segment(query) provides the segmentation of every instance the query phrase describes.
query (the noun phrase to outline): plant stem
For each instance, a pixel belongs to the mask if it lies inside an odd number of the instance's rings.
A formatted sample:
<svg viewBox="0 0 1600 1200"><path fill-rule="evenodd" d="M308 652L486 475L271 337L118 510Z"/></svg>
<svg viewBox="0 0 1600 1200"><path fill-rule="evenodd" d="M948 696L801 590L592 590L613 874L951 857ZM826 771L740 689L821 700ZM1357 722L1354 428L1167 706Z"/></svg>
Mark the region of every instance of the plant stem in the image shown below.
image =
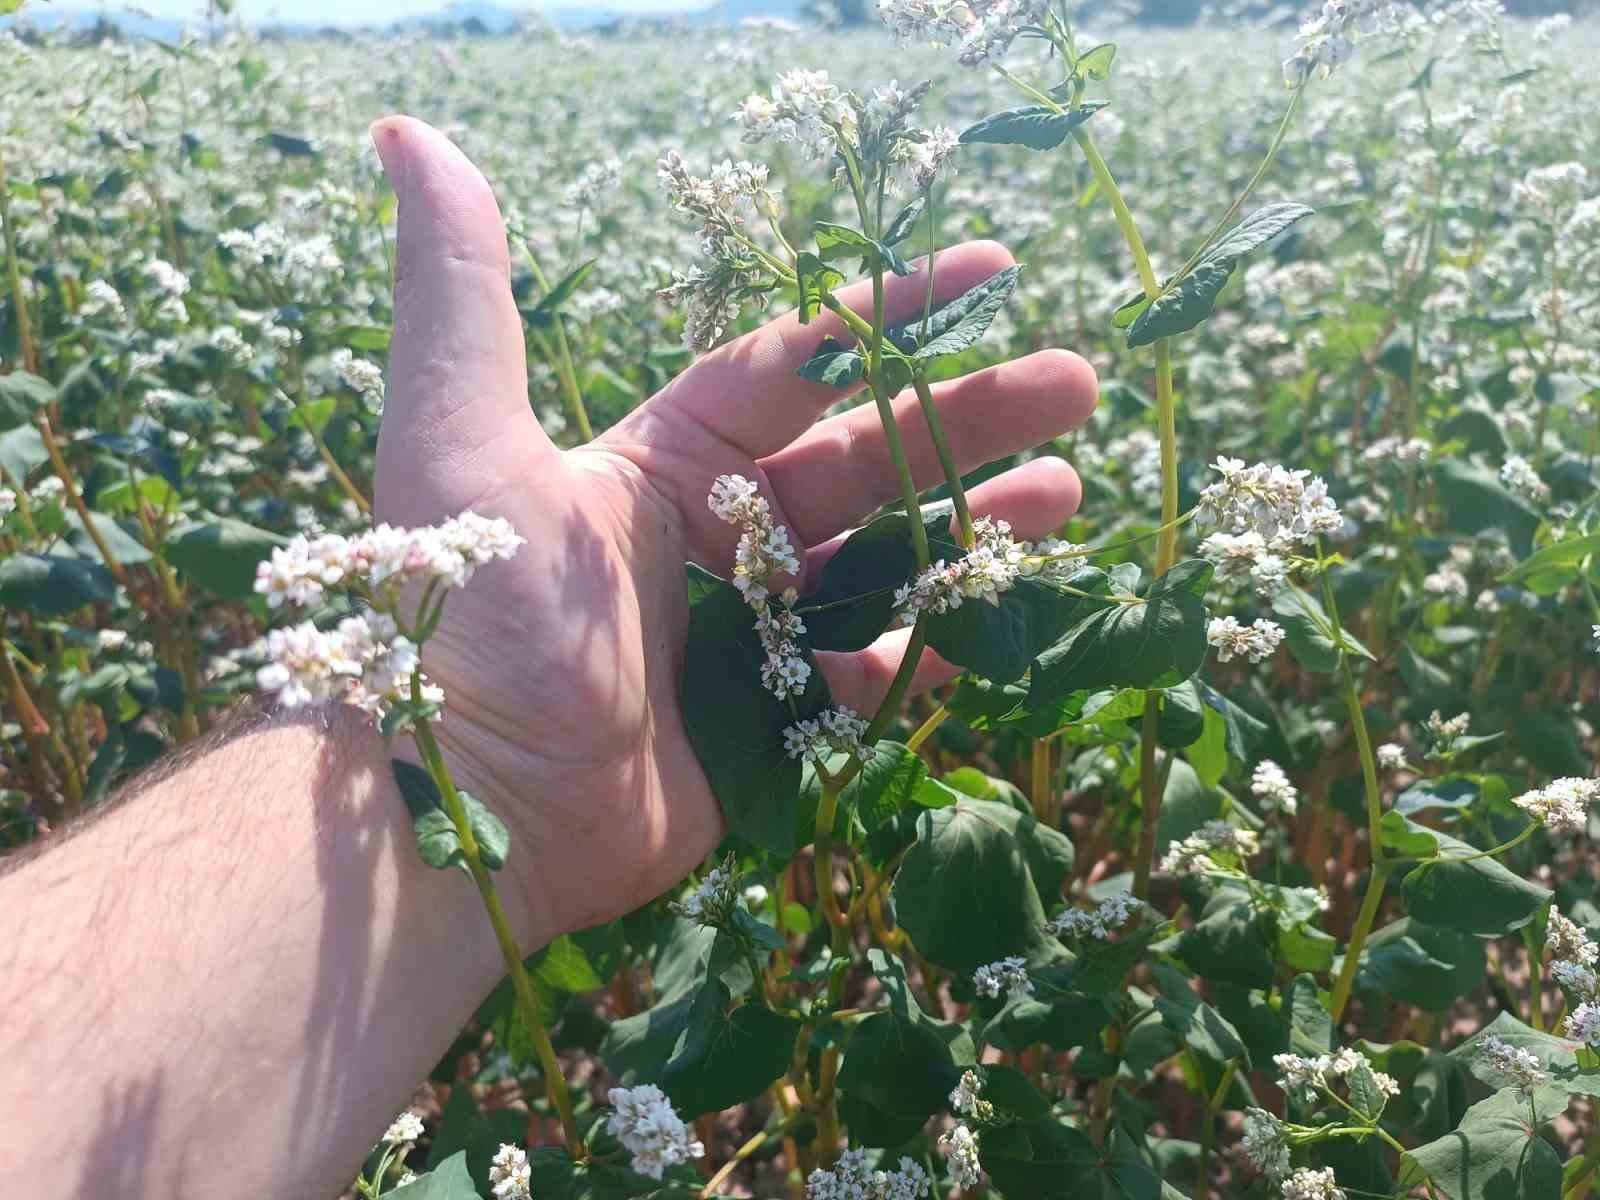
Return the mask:
<svg viewBox="0 0 1600 1200"><path fill-rule="evenodd" d="M574 1160L584 1160L586 1152L577 1127L565 1079L539 1011L533 987L508 918L492 878L483 861L465 807L429 725L424 721L414 726L414 740L442 796L447 814L454 825L469 872L476 884L510 975L520 1012L532 1038L544 1078L548 1097L558 1111L567 1147ZM420 701L420 679L413 675L413 698Z"/></svg>
<svg viewBox="0 0 1600 1200"><path fill-rule="evenodd" d="M945 721L951 714L947 706L941 705L918 728L907 741L907 748L915 752Z"/></svg>
<svg viewBox="0 0 1600 1200"><path fill-rule="evenodd" d="M291 402L302 420L302 426L306 431L319 455L340 488L357 507L363 515L370 516L372 512L371 504L338 462L317 428L303 397L304 389L303 381L301 386L290 395Z"/></svg>
<svg viewBox="0 0 1600 1200"><path fill-rule="evenodd" d="M3 154L0 154L0 223L3 227L8 281L17 325L23 368L30 373L38 374L40 365L30 329L29 310L22 284L15 226L11 213L8 181Z"/></svg>
<svg viewBox="0 0 1600 1200"><path fill-rule="evenodd" d="M594 434L577 379L569 342L560 316L557 312L553 317L554 355L544 336L536 330L532 330L543 354L554 366L575 425L583 442L593 441ZM542 292L549 295L551 287L527 239L520 239L528 264L536 282Z"/></svg>
<svg viewBox="0 0 1600 1200"><path fill-rule="evenodd" d="M896 714L908 690L921 659L926 642L926 611L919 612L904 654L886 695L863 738L864 745L872 745L881 737Z"/></svg>
<svg viewBox="0 0 1600 1200"><path fill-rule="evenodd" d="M825 919L833 929L845 927L848 919L839 907L833 884L832 827L837 814L839 786L830 780L823 784L815 819L813 859L815 884L819 902Z"/></svg>
<svg viewBox="0 0 1600 1200"><path fill-rule="evenodd" d="M1363 946L1375 920L1392 866L1387 860L1375 859L1367 891L1346 948L1344 962L1330 999L1330 1014L1335 1024L1339 1022L1350 997Z"/></svg>
<svg viewBox="0 0 1600 1200"><path fill-rule="evenodd" d="M969 549L975 544L975 531L964 487L927 380L919 373L913 376L913 385L926 420L929 432L949 488L958 523L960 540L963 546Z"/></svg>
<svg viewBox="0 0 1600 1200"><path fill-rule="evenodd" d="M38 414L36 422L53 468L63 485L69 504L80 519L85 531L118 584L127 589L131 588L126 569L115 556L92 517L82 497L74 476L65 460L47 412L42 409Z"/></svg>
<svg viewBox="0 0 1600 1200"><path fill-rule="evenodd" d="M737 1149L735 1153L711 1178L699 1193L701 1200L709 1200L738 1166L742 1162L756 1152L770 1139L784 1136L797 1120L797 1116L789 1115L777 1126L770 1130L762 1130L751 1137Z"/></svg>

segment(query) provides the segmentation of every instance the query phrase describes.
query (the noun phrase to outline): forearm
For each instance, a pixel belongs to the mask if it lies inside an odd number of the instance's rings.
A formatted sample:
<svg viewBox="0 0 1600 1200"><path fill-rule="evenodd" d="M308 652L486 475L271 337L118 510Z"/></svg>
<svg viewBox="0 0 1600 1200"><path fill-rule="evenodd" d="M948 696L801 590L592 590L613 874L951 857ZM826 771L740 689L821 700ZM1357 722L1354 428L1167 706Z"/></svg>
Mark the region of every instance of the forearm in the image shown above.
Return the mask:
<svg viewBox="0 0 1600 1200"><path fill-rule="evenodd" d="M354 715L341 713L259 722L0 879L0 1087L20 1103L22 1129L12 1129L0 1173L0 1195L53 1197L113 1189L120 1199L215 1196L222 1177L229 1195L309 1200L336 1195L503 969L467 877L422 866L380 736Z"/></svg>

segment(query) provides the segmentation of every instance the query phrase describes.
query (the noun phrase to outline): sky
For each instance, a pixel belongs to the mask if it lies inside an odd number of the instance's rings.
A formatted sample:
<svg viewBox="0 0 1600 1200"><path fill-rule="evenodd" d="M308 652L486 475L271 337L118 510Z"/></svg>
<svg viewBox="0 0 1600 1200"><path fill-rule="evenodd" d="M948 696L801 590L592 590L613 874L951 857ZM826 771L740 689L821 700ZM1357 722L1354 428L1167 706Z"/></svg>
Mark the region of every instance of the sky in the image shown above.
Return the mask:
<svg viewBox="0 0 1600 1200"><path fill-rule="evenodd" d="M382 22L439 11L447 6L448 0L237 0L236 10L251 22L274 20L350 24ZM552 7L596 7L614 11L658 12L677 11L699 6L705 0L604 0L596 4L585 0L548 0L543 4L527 0L493 0L498 6L510 9ZM137 0L133 7L163 18L180 18L205 14L205 0ZM123 7L120 3L97 4L81 0L58 0L61 8L92 9L103 7L113 11Z"/></svg>

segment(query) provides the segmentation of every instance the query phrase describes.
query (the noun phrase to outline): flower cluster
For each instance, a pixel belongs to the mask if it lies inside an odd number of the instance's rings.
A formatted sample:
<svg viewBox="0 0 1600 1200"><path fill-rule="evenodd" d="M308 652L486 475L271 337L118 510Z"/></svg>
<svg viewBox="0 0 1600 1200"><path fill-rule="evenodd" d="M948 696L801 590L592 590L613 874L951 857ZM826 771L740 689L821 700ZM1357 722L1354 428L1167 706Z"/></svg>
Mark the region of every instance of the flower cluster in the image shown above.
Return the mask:
<svg viewBox="0 0 1600 1200"><path fill-rule="evenodd" d="M947 175L955 173L950 161L960 144L957 132L948 126L941 125L928 130L919 139L907 138L897 143L898 156L910 172L914 186L924 190L931 187L942 171Z"/></svg>
<svg viewBox="0 0 1600 1200"><path fill-rule="evenodd" d="M1513 803L1524 810L1533 819L1542 823L1552 832L1581 833L1587 826L1589 806L1600 800L1600 779L1588 779L1576 777L1562 777L1541 788L1528 791L1514 798Z"/></svg>
<svg viewBox="0 0 1600 1200"><path fill-rule="evenodd" d="M1012 588L1023 573L1029 547L1013 539L1009 522L984 517L974 521L975 544L963 557L950 564L940 559L921 572L914 580L898 589L894 597L895 608L905 623L910 625L921 610L937 615L959 608L966 599L980 599L998 606L1000 595Z"/></svg>
<svg viewBox="0 0 1600 1200"><path fill-rule="evenodd" d="M413 1143L423 1135L424 1126L420 1116L408 1110L398 1115L385 1132L382 1141L388 1144L396 1146Z"/></svg>
<svg viewBox="0 0 1600 1200"><path fill-rule="evenodd" d="M1334 1170L1330 1168L1299 1168L1282 1181L1282 1200L1347 1200L1347 1193L1338 1186Z"/></svg>
<svg viewBox="0 0 1600 1200"><path fill-rule="evenodd" d="M993 1105L981 1098L983 1082L976 1071L969 1069L963 1073L956 1087L949 1093L949 1102L953 1111L959 1115L984 1120L992 1119L994 1112Z"/></svg>
<svg viewBox="0 0 1600 1200"><path fill-rule="evenodd" d="M1002 57L1022 28L1039 22L1046 6L1038 0L879 0L879 16L901 41L943 46L959 44L959 61L965 66L979 66Z"/></svg>
<svg viewBox="0 0 1600 1200"><path fill-rule="evenodd" d="M1284 629L1272 620L1258 618L1247 627L1231 616L1210 619L1207 624L1206 637L1208 644L1216 650L1218 662L1225 663L1237 657L1247 658L1253 663L1262 661L1274 652L1284 637Z"/></svg>
<svg viewBox="0 0 1600 1200"><path fill-rule="evenodd" d="M711 869L689 895L670 906L678 915L706 926L718 927L726 923L737 901L737 881L734 858L730 856L726 861Z"/></svg>
<svg viewBox="0 0 1600 1200"><path fill-rule="evenodd" d="M1372 32L1390 11L1390 0L1326 0L1319 13L1307 19L1300 27L1296 49L1283 65L1285 81L1291 87L1303 85L1315 72L1326 78L1354 54L1354 39L1364 32Z"/></svg>
<svg viewBox="0 0 1600 1200"><path fill-rule="evenodd" d="M957 1124L939 1139L939 1145L947 1151L950 1176L959 1187L965 1189L975 1189L982 1181L982 1169L979 1157L978 1139L971 1129L963 1124Z"/></svg>
<svg viewBox="0 0 1600 1200"><path fill-rule="evenodd" d="M630 1088L612 1088L607 1096L614 1110L607 1118L607 1130L616 1136L631 1157L631 1170L659 1181L668 1167L702 1157L705 1152L703 1144L692 1137L691 1132L656 1085L646 1084Z"/></svg>
<svg viewBox="0 0 1600 1200"><path fill-rule="evenodd" d="M254 589L272 609L286 604L306 606L321 602L328 587L358 585L393 596L404 583L434 583L456 588L465 586L478 568L494 560L512 558L524 542L508 521L467 511L439 526L403 528L382 524L351 538L327 533L313 537L298 535L258 565Z"/></svg>
<svg viewBox="0 0 1600 1200"><path fill-rule="evenodd" d="M1500 479L1509 489L1536 503L1542 503L1549 500L1551 493L1549 485L1545 483L1534 468L1525 458L1513 454L1506 457L1499 471Z"/></svg>
<svg viewBox="0 0 1600 1200"><path fill-rule="evenodd" d="M736 553L733 582L756 613L755 628L766 655L762 670L763 683L779 700L803 693L812 670L797 641L805 632L804 621L792 611L792 589L774 602L766 585L776 572L798 573L800 566L785 526L774 523L767 500L758 493L756 484L740 475L718 476L708 497L708 505L715 516L742 529Z"/></svg>
<svg viewBox="0 0 1600 1200"><path fill-rule="evenodd" d="M1298 794L1297 790L1279 765L1271 759L1260 762L1252 774L1251 785L1252 795L1268 808L1278 810L1292 816L1297 810Z"/></svg>
<svg viewBox="0 0 1600 1200"><path fill-rule="evenodd" d="M492 1159L488 1178L495 1200L527 1200L531 1195L531 1168L525 1151L513 1144L502 1144Z"/></svg>
<svg viewBox="0 0 1600 1200"><path fill-rule="evenodd" d="M1404 746L1397 743L1383 743L1378 746L1375 753L1376 763L1379 768L1385 770L1392 770L1404 768L1407 762L1407 752Z"/></svg>
<svg viewBox="0 0 1600 1200"><path fill-rule="evenodd" d="M1222 820L1211 820L1186 837L1172 844L1160 863L1160 871L1180 876L1198 876L1224 865L1231 867L1239 866L1259 852L1259 837L1254 831L1238 828Z"/></svg>
<svg viewBox="0 0 1600 1200"><path fill-rule="evenodd" d="M851 1149L844 1152L832 1169L815 1168L806 1181L805 1200L918 1200L931 1194L933 1180L918 1163L906 1156L900 1157L896 1171L867 1170L865 1150Z"/></svg>
<svg viewBox="0 0 1600 1200"><path fill-rule="evenodd" d="M1312 477L1310 472L1261 463L1249 465L1238 459L1220 456L1211 467L1222 477L1202 490L1194 520L1199 529L1214 527L1235 534L1258 533L1265 550L1282 554L1297 544L1313 542L1318 536L1341 532L1345 521L1321 477Z"/></svg>
<svg viewBox="0 0 1600 1200"><path fill-rule="evenodd" d="M255 674L258 688L275 694L281 707L293 709L327 701L346 703L380 719L394 703L407 698L413 675L421 665L416 645L399 633L395 620L383 613L347 617L331 630L320 630L312 621L270 631L264 641L266 662ZM422 681L423 701L436 705L442 702L442 692Z"/></svg>
<svg viewBox="0 0 1600 1200"><path fill-rule="evenodd" d="M1497 1074L1504 1077L1526 1097L1536 1088L1549 1080L1549 1076L1538 1057L1526 1050L1510 1044L1493 1034L1482 1037L1476 1048L1477 1058Z"/></svg>
<svg viewBox="0 0 1600 1200"><path fill-rule="evenodd" d="M999 997L1003 991L1012 997L1030 994L1033 990L1033 984L1027 972L1025 959L1018 956L1009 956L1001 960L981 966L973 973L973 985L979 995L990 998Z"/></svg>
<svg viewBox="0 0 1600 1200"><path fill-rule="evenodd" d="M1290 1156L1286 1130L1277 1117L1262 1109L1253 1107L1246 1110L1243 1125L1242 1149L1247 1158L1271 1183L1279 1182L1290 1174Z"/></svg>
<svg viewBox="0 0 1600 1200"><path fill-rule="evenodd" d="M1068 908L1051 919L1044 926L1045 932L1057 937L1090 937L1100 940L1109 940L1114 933L1123 927L1133 915L1143 910L1145 904L1128 892L1119 892L1108 897L1090 909Z"/></svg>
<svg viewBox="0 0 1600 1200"><path fill-rule="evenodd" d="M752 92L732 117L743 126L743 139L747 144L769 140L797 143L819 157L831 155L839 144L854 148L858 141L858 113L849 94L830 82L828 71L795 69L779 75L770 96Z"/></svg>
<svg viewBox="0 0 1600 1200"><path fill-rule="evenodd" d="M868 728L868 723L848 707L841 706L823 711L816 718L802 720L784 730L785 751L792 758L809 757L824 761L831 753L850 754L862 762L871 761L874 748L863 743L862 739Z"/></svg>
<svg viewBox="0 0 1600 1200"><path fill-rule="evenodd" d="M1354 1073L1365 1072L1380 1093L1387 1097L1399 1095L1399 1084L1393 1077L1373 1069L1365 1057L1353 1049L1345 1048L1328 1055L1306 1057L1294 1054L1278 1054L1272 1059L1281 1076L1283 1089L1305 1095L1321 1090L1331 1090L1335 1082Z"/></svg>

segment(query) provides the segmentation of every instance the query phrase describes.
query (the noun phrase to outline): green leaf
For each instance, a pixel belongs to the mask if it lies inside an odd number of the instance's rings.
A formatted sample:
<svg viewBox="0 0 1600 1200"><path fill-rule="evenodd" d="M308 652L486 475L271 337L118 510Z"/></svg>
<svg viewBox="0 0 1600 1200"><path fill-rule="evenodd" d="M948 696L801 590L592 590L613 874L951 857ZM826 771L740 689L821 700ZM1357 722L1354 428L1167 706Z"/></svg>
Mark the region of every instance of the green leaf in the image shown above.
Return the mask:
<svg viewBox="0 0 1600 1200"><path fill-rule="evenodd" d="M845 282L843 274L829 266L809 251L798 254L796 262L798 297L798 317L801 324L808 324L821 310L824 296Z"/></svg>
<svg viewBox="0 0 1600 1200"><path fill-rule="evenodd" d="M899 742L881 739L874 747L872 758L863 764L859 772L840 794L839 802L854 812L862 827L869 834L886 824L913 802L920 788L927 784L940 786L929 779L927 766L918 755Z"/></svg>
<svg viewBox="0 0 1600 1200"><path fill-rule="evenodd" d="M1128 325L1127 344L1131 349L1188 331L1209 317L1238 260L1313 213L1312 209L1296 203L1277 203L1261 208L1241 221L1204 252L1190 272L1175 282L1170 282ZM1119 311L1118 316L1133 307L1132 302Z"/></svg>
<svg viewBox="0 0 1600 1200"><path fill-rule="evenodd" d="M1493 858L1481 856L1476 847L1441 832L1432 832L1443 860L1421 864L1407 874L1401 885L1407 912L1426 924L1481 936L1496 936L1515 931L1535 919L1551 900L1552 892L1519 876Z"/></svg>
<svg viewBox="0 0 1600 1200"><path fill-rule="evenodd" d="M881 240L884 245L895 246L910 236L913 232L924 210L925 200L921 195L911 200L894 218L884 233Z"/></svg>
<svg viewBox="0 0 1600 1200"><path fill-rule="evenodd" d="M1501 1012L1491 1022L1449 1053L1449 1057L1462 1063L1480 1081L1493 1088L1505 1087L1510 1081L1498 1074L1480 1055L1481 1046L1485 1039L1492 1037L1533 1055L1551 1078L1548 1086L1569 1094L1600 1096L1600 1070L1581 1067L1576 1060L1576 1053L1583 1048L1583 1043L1534 1030L1509 1013Z"/></svg>
<svg viewBox="0 0 1600 1200"><path fill-rule="evenodd" d="M426 865L440 870L467 864L456 828L444 806L442 795L430 774L421 767L397 759L391 761L392 770L402 796L411 814L420 857ZM502 821L467 791L458 789L481 860L489 870L497 870L504 866L510 847L509 831Z"/></svg>
<svg viewBox="0 0 1600 1200"><path fill-rule="evenodd" d="M660 1085L686 1120L704 1113L726 1109L758 1096L788 1068L801 1023L773 1012L762 1003L746 1003L727 1013L731 993L720 978L710 978L697 996L684 1033L661 1075Z"/></svg>
<svg viewBox="0 0 1600 1200"><path fill-rule="evenodd" d="M1449 530L1474 535L1493 529L1502 532L1513 552L1524 557L1531 553L1533 538L1540 524L1540 515L1501 482L1494 471L1466 461L1448 460L1433 466L1432 475L1445 512Z"/></svg>
<svg viewBox="0 0 1600 1200"><path fill-rule="evenodd" d="M1293 655L1304 669L1318 673L1332 673L1338 669L1341 650L1370 659L1374 657L1349 631L1341 631L1341 638L1336 642L1332 622L1316 599L1291 583L1279 590L1272 602L1273 615L1284 628L1286 641Z"/></svg>
<svg viewBox="0 0 1600 1200"><path fill-rule="evenodd" d="M4 471L12 486L20 487L25 485L27 475L35 468L48 460L48 452L38 428L30 423L19 423L13 428L0 435L0 470Z"/></svg>
<svg viewBox="0 0 1600 1200"><path fill-rule="evenodd" d="M690 618L680 694L688 735L727 820L730 833L786 859L798 848L795 814L802 776L802 764L784 751L783 730L798 719L813 717L828 705L827 689L819 671L814 669L804 694L787 703L777 700L761 683L761 669L766 656L753 626L753 613L734 586L692 564L687 566Z"/></svg>
<svg viewBox="0 0 1600 1200"><path fill-rule="evenodd" d="M56 387L46 379L22 370L16 370L0 376L0 427L8 429L33 422L35 413L56 400L58 393Z"/></svg>
<svg viewBox="0 0 1600 1200"><path fill-rule="evenodd" d="M980 1161L995 1185L1007 1195L1030 1200L1160 1200L1162 1179L1143 1158L1120 1127L1114 1129L1108 1147L1099 1147L1079 1130L1050 1119L1019 1125L1032 1156L1025 1160L1006 1156L1016 1144L1014 1134L1003 1140L980 1134Z"/></svg>
<svg viewBox="0 0 1600 1200"><path fill-rule="evenodd" d="M947 1097L961 1074L953 1062L948 1046L931 1027L895 1012L882 1012L865 1019L852 1030L838 1077L838 1085L855 1106L866 1105L895 1124L920 1126L926 1119L946 1107Z"/></svg>
<svg viewBox="0 0 1600 1200"><path fill-rule="evenodd" d="M927 322L927 338L914 349L913 358L928 361L944 355L960 353L976 344L1012 295L1022 270L1021 264L1013 264L932 312ZM920 324L913 324L904 328L920 331Z"/></svg>
<svg viewBox="0 0 1600 1200"><path fill-rule="evenodd" d="M1124 329L1131 325L1150 307L1151 299L1148 295L1140 292L1118 306L1112 317L1113 327Z"/></svg>
<svg viewBox="0 0 1600 1200"><path fill-rule="evenodd" d="M894 590L910 579L917 569L909 516L897 510L878 517L851 533L825 564L815 590L802 597L794 608L806 625L805 643L817 650L850 651L863 649L886 630L894 616ZM948 535L948 506L939 506L923 518L930 530Z"/></svg>
<svg viewBox="0 0 1600 1200"><path fill-rule="evenodd" d="M274 131L266 134L263 140L271 147L286 157L296 158L301 157L317 157L321 151L314 142L306 138Z"/></svg>
<svg viewBox="0 0 1600 1200"><path fill-rule="evenodd" d="M1111 67L1117 54L1117 45L1110 43L1102 43L1092 47L1079 56L1073 70L1074 75L1080 78L1104 81L1109 79Z"/></svg>
<svg viewBox="0 0 1600 1200"><path fill-rule="evenodd" d="M97 563L80 558L54 554L15 553L0 561L0 607L25 610L44 616L62 616L92 602L111 600L116 593L115 580L108 571Z"/></svg>
<svg viewBox="0 0 1600 1200"><path fill-rule="evenodd" d="M1289 1048L1291 1052L1310 1057L1326 1054L1333 1048L1333 1021L1313 978L1307 974L1300 974L1292 981L1286 992L1285 1006L1289 1020Z"/></svg>
<svg viewBox="0 0 1600 1200"><path fill-rule="evenodd" d="M1177 936L1173 948L1180 959L1199 975L1210 980L1261 988L1270 987L1275 965L1273 923L1269 915L1255 910L1248 897L1233 889L1220 889L1209 899L1197 923Z"/></svg>
<svg viewBox="0 0 1600 1200"><path fill-rule="evenodd" d="M591 259L578 265L560 280L532 306L521 310L525 320L534 328L546 328L554 323L558 311L572 296L584 282L599 259Z"/></svg>
<svg viewBox="0 0 1600 1200"><path fill-rule="evenodd" d="M520 1144L527 1132L527 1115L514 1109L503 1108L480 1113L470 1085L453 1088L430 1146L427 1162L429 1170L437 1171L449 1160L464 1155L468 1173L475 1183L488 1191L488 1174L494 1157L502 1143Z"/></svg>
<svg viewBox="0 0 1600 1200"><path fill-rule="evenodd" d="M127 566L150 562L153 556L145 545L131 534L113 517L105 513L90 511L89 517L95 531L120 564ZM70 545L84 559L93 559L99 557L99 548L76 511L69 509L64 515Z"/></svg>
<svg viewBox="0 0 1600 1200"><path fill-rule="evenodd" d="M286 543L283 537L231 517L215 517L182 526L167 537L161 550L166 560L182 574L217 595L228 598L246 598L253 594L257 565L269 557L273 548Z"/></svg>
<svg viewBox="0 0 1600 1200"><path fill-rule="evenodd" d="M864 269L870 270L874 265L879 265L899 276L908 276L916 272L892 247L848 227L830 222L819 222L814 226L819 258L824 261L856 257L862 260Z"/></svg>
<svg viewBox="0 0 1600 1200"><path fill-rule="evenodd" d="M1241 1067L1248 1068L1249 1056L1237 1029L1213 1007L1202 1000L1181 972L1170 966L1158 964L1154 969L1162 995L1156 998L1155 1004L1165 1026L1175 1034L1191 1049L1218 1065L1239 1059Z"/></svg>
<svg viewBox="0 0 1600 1200"><path fill-rule="evenodd" d="M1057 849L1053 866L1045 856L1050 846L1067 840L1004 803L963 798L952 806L922 812L917 821L917 839L906 853L892 889L896 916L922 954L933 962L966 975L986 963L1014 954L1040 961L1060 952L1042 932L1045 917L1029 858L1058 873L1064 855ZM1024 854L1023 842L1044 843L1037 855Z"/></svg>
<svg viewBox="0 0 1600 1200"><path fill-rule="evenodd" d="M1075 690L1118 687L1159 688L1176 686L1196 672L1206 656L1206 610L1201 597L1211 578L1211 564L1189 560L1179 563L1151 585L1141 603L1116 603L1100 607L1040 654L1030 680L1029 705L1037 709Z"/></svg>
<svg viewBox="0 0 1600 1200"><path fill-rule="evenodd" d="M1085 615L1105 607L1106 602L1094 597L1071 594L1037 578L1023 578L994 604L972 599L955 609L926 618L928 645L947 660L995 683L1008 683L1021 678L1038 656L1073 629L1083 627ZM1096 568L1086 567L1075 572L1067 582L1080 592L1104 592L1106 576Z"/></svg>
<svg viewBox="0 0 1600 1200"><path fill-rule="evenodd" d="M806 362L796 369L796 374L803 378L841 390L853 387L861 382L864 377L864 359L857 350L843 346L832 338L827 338Z"/></svg>
<svg viewBox="0 0 1600 1200"><path fill-rule="evenodd" d="M1525 559L1503 577L1503 582L1524 587L1542 596L1552 595L1580 578L1586 561L1600 558L1600 533L1573 537L1545 546Z"/></svg>
<svg viewBox="0 0 1600 1200"><path fill-rule="evenodd" d="M1392 851L1400 858L1422 858L1437 853L1438 843L1433 831L1409 821L1401 811L1391 810L1384 813L1379 823L1379 838L1384 848Z"/></svg>
<svg viewBox="0 0 1600 1200"><path fill-rule="evenodd" d="M1429 1180L1455 1200L1561 1200L1562 1162L1530 1117L1527 1104L1514 1089L1506 1089L1470 1107L1454 1132L1406 1152L1401 1158L1401 1186L1410 1190Z"/></svg>
<svg viewBox="0 0 1600 1200"><path fill-rule="evenodd" d="M605 986L606 982L595 970L584 951L572 937L563 934L528 959L531 973L543 984L556 992L579 993L595 990Z"/></svg>
<svg viewBox="0 0 1600 1200"><path fill-rule="evenodd" d="M982 1080L981 1097L1005 1115L1021 1121L1041 1120L1050 1114L1051 1105L1024 1073L1014 1067L997 1064L990 1064L981 1068Z"/></svg>
<svg viewBox="0 0 1600 1200"><path fill-rule="evenodd" d="M962 144L987 144L1020 145L1036 150L1050 150L1060 145L1072 130L1083 124L1099 109L1106 106L1102 103L1087 103L1074 110L1062 112L1040 105L1032 105L1004 111L987 117L965 130L959 139Z"/></svg>
<svg viewBox="0 0 1600 1200"><path fill-rule="evenodd" d="M387 1194L403 1200L480 1200L467 1165L466 1151L462 1150L452 1155L438 1166L409 1184L397 1188Z"/></svg>

